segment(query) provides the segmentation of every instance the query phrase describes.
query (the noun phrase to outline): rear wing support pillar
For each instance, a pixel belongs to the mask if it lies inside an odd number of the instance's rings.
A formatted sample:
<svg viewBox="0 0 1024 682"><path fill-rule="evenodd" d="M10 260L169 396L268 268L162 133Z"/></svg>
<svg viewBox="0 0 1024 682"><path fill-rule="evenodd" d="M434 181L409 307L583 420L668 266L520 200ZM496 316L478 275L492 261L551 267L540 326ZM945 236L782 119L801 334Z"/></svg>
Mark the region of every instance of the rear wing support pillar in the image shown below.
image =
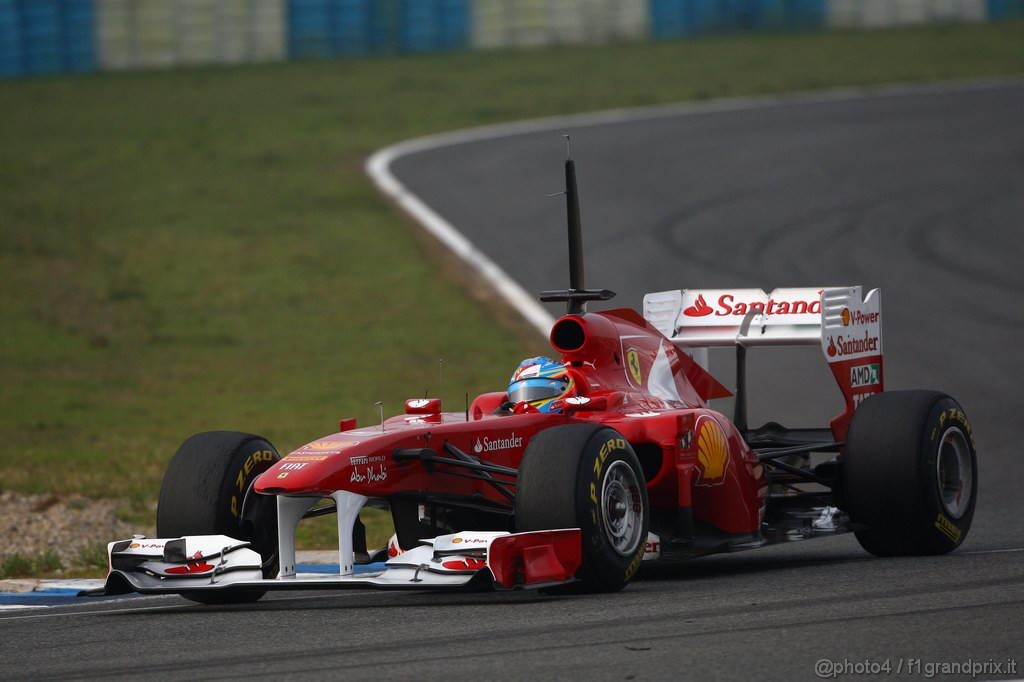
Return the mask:
<svg viewBox="0 0 1024 682"><path fill-rule="evenodd" d="M746 399L747 395L746 378L746 347L741 344L736 344L736 384L733 422L738 430L743 433L748 429L747 417L747 404Z"/></svg>

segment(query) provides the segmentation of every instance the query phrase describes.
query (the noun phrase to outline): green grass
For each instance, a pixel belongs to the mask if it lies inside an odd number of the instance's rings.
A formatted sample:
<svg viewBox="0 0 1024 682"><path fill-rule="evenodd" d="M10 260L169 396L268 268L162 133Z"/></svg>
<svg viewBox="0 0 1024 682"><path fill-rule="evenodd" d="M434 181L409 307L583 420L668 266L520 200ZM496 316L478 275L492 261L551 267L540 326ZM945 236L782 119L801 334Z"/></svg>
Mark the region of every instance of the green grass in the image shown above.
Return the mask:
<svg viewBox="0 0 1024 682"><path fill-rule="evenodd" d="M375 422L374 400L397 412L402 400L436 386L437 360L445 357L447 397L499 388L519 358L546 348L531 332L500 323L488 306L467 294L433 244L374 191L361 169L366 156L383 145L422 134L527 117L742 94L1024 73L1024 23L875 32L734 37L640 45L324 62L0 81L0 422L2 486L18 490L123 498L129 517L150 523L163 469L179 443L194 431L231 428L261 433L285 451L335 429L339 416Z"/></svg>
<svg viewBox="0 0 1024 682"><path fill-rule="evenodd" d="M16 553L0 557L0 579L31 578L59 578L71 576L78 578L100 578L105 576L107 571L106 543L97 543L73 558L66 566L56 552L49 550L36 554Z"/></svg>
<svg viewBox="0 0 1024 682"><path fill-rule="evenodd" d="M60 559L55 552L49 550L38 555L31 556L20 554L9 555L0 560L0 579L38 577L44 575L52 575L62 567ZM106 559L102 561L105 568Z"/></svg>

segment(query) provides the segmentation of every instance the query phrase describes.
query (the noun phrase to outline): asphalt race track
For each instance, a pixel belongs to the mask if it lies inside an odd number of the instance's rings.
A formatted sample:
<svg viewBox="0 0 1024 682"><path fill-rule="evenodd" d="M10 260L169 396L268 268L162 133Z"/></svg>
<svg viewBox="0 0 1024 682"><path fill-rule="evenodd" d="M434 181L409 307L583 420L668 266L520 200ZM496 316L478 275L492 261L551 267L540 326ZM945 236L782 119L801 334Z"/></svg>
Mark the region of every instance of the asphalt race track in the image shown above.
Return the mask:
<svg viewBox="0 0 1024 682"><path fill-rule="evenodd" d="M545 196L562 188L563 133L571 133L580 174L588 284L619 291L618 305L638 306L645 291L692 287L761 287L859 284L882 288L887 388L936 388L958 397L972 422L980 453L979 499L972 532L959 551L942 557L874 559L850 535L654 568L618 595L564 597L530 594L295 593L272 596L253 606L200 607L176 597L142 598L0 612L0 675L5 679L282 677L364 679L815 679L815 670L851 679L943 679L941 664L1001 664L977 675L978 679L1024 678L1024 525L1020 513L1024 463L1014 435L1024 411L1020 350L1024 337L1024 275L1019 264L1024 250L1024 85L1020 82L691 108L600 124L576 124L431 149L401 158L392 167L399 179L531 291L566 287L564 202ZM837 408L815 352L764 352L750 355L758 369L752 390L752 422L770 417L791 425L818 425ZM513 368L495 367L496 387Z"/></svg>

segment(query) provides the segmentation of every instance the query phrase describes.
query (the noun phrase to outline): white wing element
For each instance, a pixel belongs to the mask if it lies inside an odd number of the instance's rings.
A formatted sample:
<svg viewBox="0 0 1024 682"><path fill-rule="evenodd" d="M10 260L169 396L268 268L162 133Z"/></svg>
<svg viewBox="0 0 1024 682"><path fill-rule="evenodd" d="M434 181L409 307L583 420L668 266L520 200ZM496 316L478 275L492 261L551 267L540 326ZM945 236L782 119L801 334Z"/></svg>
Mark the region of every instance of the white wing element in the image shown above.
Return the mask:
<svg viewBox="0 0 1024 682"><path fill-rule="evenodd" d="M822 345L827 348L829 334L835 339L853 328L879 340L859 352L880 354L880 289L870 290L862 302L860 286L845 287L779 288L769 293L759 289L691 289L649 293L644 296L644 318L684 350L716 346Z"/></svg>
<svg viewBox="0 0 1024 682"><path fill-rule="evenodd" d="M769 346L820 345L823 354L846 400L845 417L848 421L858 403L870 395L883 390L883 359L881 333L881 291L873 288L863 299L861 286L846 287L778 288L769 293L759 289L725 289L679 290L649 293L644 297L644 317L680 349L690 354L707 370L707 348L719 346Z"/></svg>
<svg viewBox="0 0 1024 682"><path fill-rule="evenodd" d="M878 289L870 291L862 302L860 286L841 289L828 289L822 295L823 302L821 340L822 350L829 363L859 359L882 355L880 293Z"/></svg>
<svg viewBox="0 0 1024 682"><path fill-rule="evenodd" d="M675 378L672 372L672 368L666 352L664 342L662 342L651 368L648 378L648 389L651 394L664 400L678 402L682 400L675 382Z"/></svg>
<svg viewBox="0 0 1024 682"><path fill-rule="evenodd" d="M170 539L152 539L138 538L110 543L107 550L111 568L104 587L92 594L119 594L134 592L147 594L231 590L335 589L352 587L421 589L463 587L480 578L496 590L534 589L572 582L582 560L581 534L578 528L520 533L496 532L462 532L438 537L388 560L382 570L362 573L332 574L282 574L272 580L262 578L260 555L248 547L248 543L224 536L188 536Z"/></svg>
<svg viewBox="0 0 1024 682"><path fill-rule="evenodd" d="M737 345L747 346L798 345L815 345L821 338L822 294L833 288L779 288L767 293L760 289L695 289L648 293L644 299L644 317L682 349Z"/></svg>

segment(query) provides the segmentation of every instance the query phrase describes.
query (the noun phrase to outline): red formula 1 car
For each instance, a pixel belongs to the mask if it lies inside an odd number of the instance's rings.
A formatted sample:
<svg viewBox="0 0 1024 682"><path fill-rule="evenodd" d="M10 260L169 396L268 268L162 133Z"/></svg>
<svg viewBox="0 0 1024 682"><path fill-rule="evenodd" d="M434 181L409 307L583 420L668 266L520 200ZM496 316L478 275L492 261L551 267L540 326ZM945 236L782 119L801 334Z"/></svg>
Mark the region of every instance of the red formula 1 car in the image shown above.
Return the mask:
<svg viewBox="0 0 1024 682"><path fill-rule="evenodd" d="M170 463L159 497L156 540L137 537L108 545L110 568L103 593L177 593L205 603L250 601L270 590L353 587L442 588L484 585L501 589L572 586L594 591L621 590L645 560L677 560L854 530L865 549L879 555L946 553L961 544L970 528L976 499L976 453L970 426L961 407L951 397L931 391L884 392L879 291L862 298L860 287L759 290L687 290L647 294L642 315L627 309L586 313L587 301L609 299L613 293L583 287L580 229L574 166L566 162L570 255L570 289L542 294L542 300L568 302L568 313L554 324L549 337L571 388L539 410L529 401L513 403L505 391L479 395L464 412L443 412L439 399L409 399L402 414L368 427L343 419L339 432L314 440L282 458L263 437L233 432L202 433L186 440ZM788 429L773 423L749 429L745 414L745 355L748 347L819 343L845 400L845 408L826 428ZM338 514L339 574L297 574L294 532L301 519L325 513ZM709 400L731 394L706 369L707 347L735 346L737 365L736 410L732 420L708 407ZM389 508L396 532L386 551L369 557L358 515L366 504ZM355 558L385 563L380 570L361 571Z"/></svg>

